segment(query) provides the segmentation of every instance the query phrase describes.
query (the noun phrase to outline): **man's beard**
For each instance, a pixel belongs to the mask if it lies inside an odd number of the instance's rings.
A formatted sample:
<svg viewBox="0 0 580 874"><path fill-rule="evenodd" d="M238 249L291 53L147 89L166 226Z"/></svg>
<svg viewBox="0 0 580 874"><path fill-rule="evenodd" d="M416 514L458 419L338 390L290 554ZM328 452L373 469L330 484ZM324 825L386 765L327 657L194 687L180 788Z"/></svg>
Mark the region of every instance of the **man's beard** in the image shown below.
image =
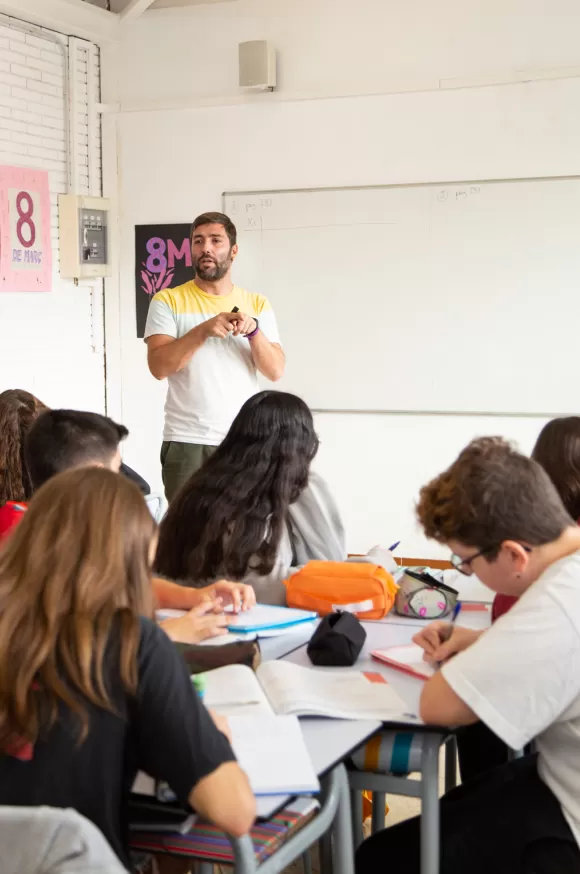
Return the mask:
<svg viewBox="0 0 580 874"><path fill-rule="evenodd" d="M204 281L219 281L226 275L232 263L230 255L225 259L221 261L212 261L212 263L200 264L204 257L204 255L194 263L195 274Z"/></svg>

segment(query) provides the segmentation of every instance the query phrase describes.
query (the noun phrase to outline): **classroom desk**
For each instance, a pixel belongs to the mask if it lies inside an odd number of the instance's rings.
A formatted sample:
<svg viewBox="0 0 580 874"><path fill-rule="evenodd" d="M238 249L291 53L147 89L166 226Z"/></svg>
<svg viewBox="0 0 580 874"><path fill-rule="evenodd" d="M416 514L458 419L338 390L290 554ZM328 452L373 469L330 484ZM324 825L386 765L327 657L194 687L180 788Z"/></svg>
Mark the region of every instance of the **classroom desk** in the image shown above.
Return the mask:
<svg viewBox="0 0 580 874"><path fill-rule="evenodd" d="M386 665L372 659L370 654L372 650L408 644L419 627L429 623L392 616L381 621L363 622L367 637L362 652L353 668L325 668L320 670L341 671L371 671L383 675L402 698L410 711L414 713L418 712L419 700L423 682ZM449 733L438 729L423 729L426 735L423 748L421 773L424 786L421 793L422 803L421 830L421 874L438 874L439 868L439 750ZM395 786L399 786L402 794L410 794L407 778L389 777L360 771L351 778L352 788L369 790L378 792L376 804L384 805L385 782L390 784L390 791L396 792ZM489 623L491 613L487 612L460 614L461 624L470 627L486 627ZM311 666L305 646L286 655L284 659L300 666ZM353 831L356 827L360 812L354 809ZM323 731L328 731L328 721ZM405 782L407 791L402 791Z"/></svg>
<svg viewBox="0 0 580 874"><path fill-rule="evenodd" d="M353 874L353 851L348 780L343 762L355 750L363 744L380 729L381 723L375 720L353 721L312 718L300 720L304 739L315 770L322 783L322 807L316 818L286 844L270 859L259 867L259 872L279 871L332 829L334 836L334 860L333 871L337 874ZM236 863L236 871L249 872L256 870L253 851L249 837L232 841ZM269 818L291 802L293 796L272 796L257 798L259 818ZM210 671L207 675L207 695L211 690L212 675ZM284 639L288 645L289 637L285 634Z"/></svg>

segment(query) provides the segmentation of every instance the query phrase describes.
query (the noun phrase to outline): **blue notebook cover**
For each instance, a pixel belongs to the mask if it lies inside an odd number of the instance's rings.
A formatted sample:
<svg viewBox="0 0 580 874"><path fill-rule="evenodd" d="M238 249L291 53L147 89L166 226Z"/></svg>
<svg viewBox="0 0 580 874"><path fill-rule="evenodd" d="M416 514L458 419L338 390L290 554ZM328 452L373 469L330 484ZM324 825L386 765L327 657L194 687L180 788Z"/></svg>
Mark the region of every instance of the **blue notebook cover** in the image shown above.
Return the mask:
<svg viewBox="0 0 580 874"><path fill-rule="evenodd" d="M283 629L309 622L317 618L318 614L315 612L277 606L259 604L245 612L232 616L227 628L232 632L241 633L255 632L278 629Z"/></svg>

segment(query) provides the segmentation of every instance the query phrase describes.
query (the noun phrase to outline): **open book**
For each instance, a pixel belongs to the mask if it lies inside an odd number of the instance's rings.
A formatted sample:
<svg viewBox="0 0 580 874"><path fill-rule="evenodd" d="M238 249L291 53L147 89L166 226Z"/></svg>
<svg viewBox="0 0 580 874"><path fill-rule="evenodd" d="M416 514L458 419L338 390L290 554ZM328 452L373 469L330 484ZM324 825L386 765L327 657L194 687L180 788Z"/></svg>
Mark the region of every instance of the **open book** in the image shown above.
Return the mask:
<svg viewBox="0 0 580 874"><path fill-rule="evenodd" d="M403 646L393 647L387 649L374 651L371 654L373 658L389 666L420 679L425 680L433 676L436 669L423 659L424 651L420 646L413 644Z"/></svg>
<svg viewBox="0 0 580 874"><path fill-rule="evenodd" d="M282 661L268 661L261 664L255 673L244 665L229 665L207 673L207 685L204 701L207 706L224 715L247 713L275 713L280 715L313 716L416 724L421 721L415 714L408 713L405 703L387 683L371 682L363 673L350 670L331 671L306 668Z"/></svg>

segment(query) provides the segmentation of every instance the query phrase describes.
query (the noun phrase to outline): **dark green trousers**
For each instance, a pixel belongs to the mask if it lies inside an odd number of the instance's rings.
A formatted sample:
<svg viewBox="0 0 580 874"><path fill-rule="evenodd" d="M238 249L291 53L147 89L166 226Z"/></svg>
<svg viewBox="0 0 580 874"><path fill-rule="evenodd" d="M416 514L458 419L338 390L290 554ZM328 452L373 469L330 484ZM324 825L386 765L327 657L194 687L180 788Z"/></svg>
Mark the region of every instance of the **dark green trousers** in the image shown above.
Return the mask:
<svg viewBox="0 0 580 874"><path fill-rule="evenodd" d="M162 477L167 501L171 502L181 488L193 474L199 469L215 450L216 446L169 441L164 441L161 450Z"/></svg>

